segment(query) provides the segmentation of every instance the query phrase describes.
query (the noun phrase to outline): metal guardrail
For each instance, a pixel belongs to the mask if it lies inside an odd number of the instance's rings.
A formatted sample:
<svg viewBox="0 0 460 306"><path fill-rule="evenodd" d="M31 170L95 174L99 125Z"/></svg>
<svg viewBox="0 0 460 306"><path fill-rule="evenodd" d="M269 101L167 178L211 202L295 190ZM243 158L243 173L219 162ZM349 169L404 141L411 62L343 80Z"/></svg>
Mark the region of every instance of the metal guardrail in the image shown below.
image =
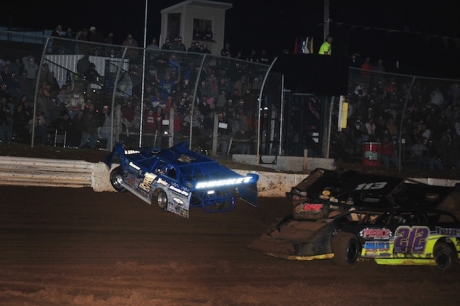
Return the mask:
<svg viewBox="0 0 460 306"><path fill-rule="evenodd" d="M37 159L39 158L23 158L0 156L0 185L29 186L52 187L69 187L73 188L92 187L94 191L98 192L107 191L115 191L109 181L109 177L110 171L104 163L93 163L81 161L67 160ZM264 197L283 197L289 188L304 179L305 175L268 172L256 172L261 176L258 184L259 196ZM233 169L238 173L245 174L249 171Z"/></svg>

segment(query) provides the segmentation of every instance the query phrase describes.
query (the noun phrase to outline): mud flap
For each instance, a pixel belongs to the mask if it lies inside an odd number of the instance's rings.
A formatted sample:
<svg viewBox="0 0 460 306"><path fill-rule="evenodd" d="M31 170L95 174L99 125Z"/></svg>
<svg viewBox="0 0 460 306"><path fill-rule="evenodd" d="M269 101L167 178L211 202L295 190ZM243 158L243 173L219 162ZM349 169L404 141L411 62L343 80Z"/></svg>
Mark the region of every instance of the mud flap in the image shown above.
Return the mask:
<svg viewBox="0 0 460 306"><path fill-rule="evenodd" d="M255 182L254 184L242 185L238 186L238 191L240 199L255 207L257 207L258 201L258 192L257 185Z"/></svg>

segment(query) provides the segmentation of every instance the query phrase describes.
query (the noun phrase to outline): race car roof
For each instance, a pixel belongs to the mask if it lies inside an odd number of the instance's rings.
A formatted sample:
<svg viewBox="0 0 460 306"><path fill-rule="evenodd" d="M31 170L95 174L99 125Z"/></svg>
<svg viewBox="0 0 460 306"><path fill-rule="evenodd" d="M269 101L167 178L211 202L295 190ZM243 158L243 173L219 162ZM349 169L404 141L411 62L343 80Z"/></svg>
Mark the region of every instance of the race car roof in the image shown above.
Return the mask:
<svg viewBox="0 0 460 306"><path fill-rule="evenodd" d="M115 155L119 157L122 162L126 164L131 162L147 171L153 171L158 167L166 165L179 169L186 176L187 180L214 179L218 178L239 177L242 176L228 168L220 164L216 161L208 157L188 149L188 143L184 142L167 149L153 148L142 148L127 150L124 149L121 144L116 144L114 150ZM105 162L109 165L109 161Z"/></svg>

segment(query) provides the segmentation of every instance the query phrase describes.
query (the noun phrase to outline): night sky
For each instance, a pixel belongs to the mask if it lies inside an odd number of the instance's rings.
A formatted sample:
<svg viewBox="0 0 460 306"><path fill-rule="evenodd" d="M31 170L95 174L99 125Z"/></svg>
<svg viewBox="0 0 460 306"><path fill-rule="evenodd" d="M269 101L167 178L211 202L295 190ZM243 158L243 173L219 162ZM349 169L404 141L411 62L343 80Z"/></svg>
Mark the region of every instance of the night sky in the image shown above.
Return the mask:
<svg viewBox="0 0 460 306"><path fill-rule="evenodd" d="M372 61L383 58L390 72L396 60L408 68L407 72L440 77L460 77L460 2L456 0L430 1L412 0L388 0L384 1L364 0L330 0L330 33L334 35L333 54L345 56L356 52L364 56L370 56ZM226 25L226 41L230 42L233 53L240 51L247 57L251 49L260 50L264 47L272 57L278 55L286 48L292 53L296 37L314 37L316 51L323 39L323 23L324 0L288 0L284 1L262 0L233 0L228 2L233 4L233 8L227 10ZM79 0L57 1L44 0L40 1L20 1L3 3L0 12L1 24L7 26L32 28L37 30L52 29L58 24L62 24L64 28L71 27L76 31L94 26L105 35L112 30L115 34L115 43L121 43L130 31L141 45L143 40L145 0L122 1L118 0ZM160 10L180 2L180 0L149 0L148 25L148 37L159 36L160 30Z"/></svg>

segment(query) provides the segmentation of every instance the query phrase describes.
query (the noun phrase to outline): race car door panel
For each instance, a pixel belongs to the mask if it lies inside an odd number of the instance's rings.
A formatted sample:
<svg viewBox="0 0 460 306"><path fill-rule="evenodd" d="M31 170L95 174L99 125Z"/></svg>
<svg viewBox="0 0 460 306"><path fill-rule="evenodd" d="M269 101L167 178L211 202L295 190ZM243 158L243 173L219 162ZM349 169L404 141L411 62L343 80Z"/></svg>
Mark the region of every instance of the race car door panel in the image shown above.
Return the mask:
<svg viewBox="0 0 460 306"><path fill-rule="evenodd" d="M158 175L152 182L152 188L153 190L158 188L164 191L167 197L168 201L166 210L184 217L188 218L189 216L190 201L192 193L190 189L179 185L176 181L167 176L163 175Z"/></svg>

